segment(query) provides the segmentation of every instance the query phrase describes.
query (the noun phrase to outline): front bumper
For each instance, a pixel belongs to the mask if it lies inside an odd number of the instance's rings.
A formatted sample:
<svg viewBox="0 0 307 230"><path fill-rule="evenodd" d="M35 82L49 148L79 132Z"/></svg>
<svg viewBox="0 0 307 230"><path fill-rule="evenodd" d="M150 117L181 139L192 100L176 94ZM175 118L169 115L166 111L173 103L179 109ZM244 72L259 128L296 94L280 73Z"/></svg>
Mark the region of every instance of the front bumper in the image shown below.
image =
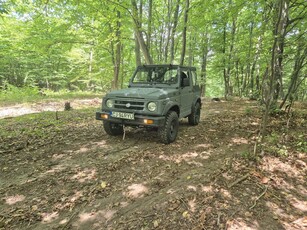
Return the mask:
<svg viewBox="0 0 307 230"><path fill-rule="evenodd" d="M160 117L155 116L137 115L136 113L134 116L134 120L131 120L119 118L115 118L111 116L110 117L110 112L106 112L102 111L103 112L97 111L96 114L96 120L100 120L109 121L113 123L115 123L134 126L143 126L156 127L163 126L165 121L165 117L163 116L158 116ZM144 121L146 120L150 120L153 122L150 124L148 124Z"/></svg>

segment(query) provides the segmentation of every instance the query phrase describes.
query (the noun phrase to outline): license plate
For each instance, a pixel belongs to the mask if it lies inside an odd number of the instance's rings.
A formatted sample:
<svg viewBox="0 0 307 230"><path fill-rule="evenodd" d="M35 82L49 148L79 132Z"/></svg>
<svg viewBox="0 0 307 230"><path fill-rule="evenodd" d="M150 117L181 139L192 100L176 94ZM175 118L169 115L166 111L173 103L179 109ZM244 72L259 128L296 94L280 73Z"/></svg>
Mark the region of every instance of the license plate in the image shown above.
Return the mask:
<svg viewBox="0 0 307 230"><path fill-rule="evenodd" d="M134 120L134 114L132 113L116 112L114 110L111 114L112 117L126 119L130 120Z"/></svg>

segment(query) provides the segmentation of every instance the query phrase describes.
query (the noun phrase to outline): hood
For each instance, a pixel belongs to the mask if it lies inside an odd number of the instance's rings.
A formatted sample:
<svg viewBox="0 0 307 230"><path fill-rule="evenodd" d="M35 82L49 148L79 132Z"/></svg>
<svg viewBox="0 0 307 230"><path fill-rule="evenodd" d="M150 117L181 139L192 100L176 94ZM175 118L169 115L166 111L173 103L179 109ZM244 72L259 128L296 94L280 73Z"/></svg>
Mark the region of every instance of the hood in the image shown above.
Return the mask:
<svg viewBox="0 0 307 230"><path fill-rule="evenodd" d="M132 98L149 99L153 99L157 100L158 99L162 99L174 96L178 93L178 89L168 88L128 88L126 89L116 90L111 92L107 94L107 97L123 97Z"/></svg>

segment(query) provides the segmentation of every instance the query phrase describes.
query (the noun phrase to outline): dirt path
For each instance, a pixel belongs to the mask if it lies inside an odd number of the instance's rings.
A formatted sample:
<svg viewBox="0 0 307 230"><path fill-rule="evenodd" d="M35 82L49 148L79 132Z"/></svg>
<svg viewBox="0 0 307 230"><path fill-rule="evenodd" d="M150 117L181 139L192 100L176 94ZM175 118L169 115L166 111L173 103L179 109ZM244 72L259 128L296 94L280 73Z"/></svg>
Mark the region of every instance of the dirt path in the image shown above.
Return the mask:
<svg viewBox="0 0 307 230"><path fill-rule="evenodd" d="M178 139L170 145L164 145L159 142L156 132L139 129L128 129L125 138L107 136L102 129L100 122L94 120L94 109L64 112L59 114L59 120L55 121L53 114L38 115L26 124L17 119L6 119L8 123L2 129L2 133L13 133L11 126L18 130L24 130L28 126L35 130L35 135L24 135L25 130L20 132L19 138L2 135L0 141L0 199L0 229L193 229L303 229L306 225L307 197L306 182L306 161L304 152L293 151L293 157L279 158L266 154L256 163L251 160L255 139L258 133L260 117L258 108L255 102L238 101L236 102L206 102L202 110L202 120L198 126L190 127L185 119L181 121ZM295 131L305 130L304 124ZM38 132L43 128L43 133Z"/></svg>
<svg viewBox="0 0 307 230"><path fill-rule="evenodd" d="M22 115L36 113L48 111L63 111L64 109L64 105L67 100L59 100L61 101L53 102L46 102L27 104L20 104L12 106L0 107L0 119L4 118L20 116ZM93 98L95 99L76 99L70 100L71 106L72 108L76 109L80 109L86 107L93 106L97 106L98 108L101 102L101 99L97 98Z"/></svg>

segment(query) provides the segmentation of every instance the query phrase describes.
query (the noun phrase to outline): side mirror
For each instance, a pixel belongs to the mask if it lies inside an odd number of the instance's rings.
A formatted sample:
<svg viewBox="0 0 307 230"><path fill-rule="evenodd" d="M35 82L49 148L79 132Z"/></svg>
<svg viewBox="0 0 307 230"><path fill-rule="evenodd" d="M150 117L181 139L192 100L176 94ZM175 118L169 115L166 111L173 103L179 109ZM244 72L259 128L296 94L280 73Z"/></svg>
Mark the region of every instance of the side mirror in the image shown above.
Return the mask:
<svg viewBox="0 0 307 230"><path fill-rule="evenodd" d="M130 88L132 85L132 79L130 79L128 84L128 88Z"/></svg>

